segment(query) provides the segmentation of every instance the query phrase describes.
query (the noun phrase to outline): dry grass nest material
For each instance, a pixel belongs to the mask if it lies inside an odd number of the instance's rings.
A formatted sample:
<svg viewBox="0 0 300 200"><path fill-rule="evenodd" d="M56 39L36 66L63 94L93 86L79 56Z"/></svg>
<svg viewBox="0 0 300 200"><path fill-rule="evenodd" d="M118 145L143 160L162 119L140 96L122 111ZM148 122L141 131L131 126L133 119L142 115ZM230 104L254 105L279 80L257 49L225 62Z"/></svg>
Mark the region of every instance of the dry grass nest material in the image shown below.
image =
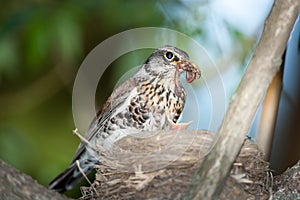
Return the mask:
<svg viewBox="0 0 300 200"><path fill-rule="evenodd" d="M215 142L216 134L207 131L199 130L198 131L160 132L154 134L144 133L137 136L130 136L126 137L120 141L111 149L103 153L101 157L101 165L97 166L96 179L92 187L82 187L83 199L182 199L189 188L192 179L203 159L209 152ZM255 145L246 139L243 147L231 170L231 174L228 178L225 186L221 195L221 199L253 199L257 198L262 199L268 199L269 193L269 189L272 183L272 177L269 171L268 164L262 160L262 154Z"/></svg>

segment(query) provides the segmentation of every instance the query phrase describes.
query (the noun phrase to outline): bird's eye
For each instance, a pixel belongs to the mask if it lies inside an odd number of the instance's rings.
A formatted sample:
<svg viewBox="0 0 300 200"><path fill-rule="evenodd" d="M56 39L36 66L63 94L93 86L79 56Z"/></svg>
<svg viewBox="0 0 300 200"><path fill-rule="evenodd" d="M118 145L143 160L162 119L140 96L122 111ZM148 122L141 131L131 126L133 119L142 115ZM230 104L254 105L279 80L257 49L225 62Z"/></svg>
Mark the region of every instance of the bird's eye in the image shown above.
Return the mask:
<svg viewBox="0 0 300 200"><path fill-rule="evenodd" d="M171 52L166 52L165 56L168 60L172 60L174 58L174 54Z"/></svg>

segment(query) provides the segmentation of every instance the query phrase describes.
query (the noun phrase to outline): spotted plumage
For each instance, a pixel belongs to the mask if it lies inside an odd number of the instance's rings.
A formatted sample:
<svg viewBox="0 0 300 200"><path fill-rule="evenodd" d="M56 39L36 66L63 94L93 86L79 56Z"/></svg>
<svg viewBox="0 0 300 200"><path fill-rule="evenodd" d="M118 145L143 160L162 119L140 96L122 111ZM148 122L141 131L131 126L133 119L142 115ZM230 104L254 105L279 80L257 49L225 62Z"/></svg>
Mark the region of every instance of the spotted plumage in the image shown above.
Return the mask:
<svg viewBox="0 0 300 200"><path fill-rule="evenodd" d="M154 51L133 77L129 79L115 89L104 105L102 109L92 123L85 137L93 147L100 146L106 148L110 148L115 142L128 135L138 133L142 131L150 131L174 129L180 128L181 124L176 124L181 114L185 104L186 94L180 82L180 74L186 71L186 81L191 82L195 79L200 77L200 72L196 65L192 64L189 60L189 56L183 51L177 48L170 46L164 46ZM76 165L76 161L78 160L82 169L85 173L89 173L95 164L102 162L98 152L81 142L78 148L75 156L70 166L50 183L49 188L61 192L71 189L81 180L82 176Z"/></svg>

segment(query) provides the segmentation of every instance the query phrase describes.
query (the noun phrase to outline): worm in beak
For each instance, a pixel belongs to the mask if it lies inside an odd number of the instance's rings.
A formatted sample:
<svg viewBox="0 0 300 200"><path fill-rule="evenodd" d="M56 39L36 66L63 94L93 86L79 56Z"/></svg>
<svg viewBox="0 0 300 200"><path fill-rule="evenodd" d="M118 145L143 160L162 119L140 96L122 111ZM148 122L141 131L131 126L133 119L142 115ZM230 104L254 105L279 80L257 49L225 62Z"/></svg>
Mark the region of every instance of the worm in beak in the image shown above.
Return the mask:
<svg viewBox="0 0 300 200"><path fill-rule="evenodd" d="M197 65L189 61L176 61L178 62L173 62L174 65L176 65L178 71L181 72L186 72L186 79L188 83L190 83L194 81L195 79L199 79L201 76L201 72Z"/></svg>

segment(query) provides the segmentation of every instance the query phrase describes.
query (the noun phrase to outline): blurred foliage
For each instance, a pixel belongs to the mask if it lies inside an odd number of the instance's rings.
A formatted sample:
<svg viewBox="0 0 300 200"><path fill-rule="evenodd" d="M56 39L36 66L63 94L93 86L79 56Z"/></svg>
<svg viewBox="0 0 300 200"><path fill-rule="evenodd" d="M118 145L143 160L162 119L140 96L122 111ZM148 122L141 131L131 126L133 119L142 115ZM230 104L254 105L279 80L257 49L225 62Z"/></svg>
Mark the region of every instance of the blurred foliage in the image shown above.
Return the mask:
<svg viewBox="0 0 300 200"><path fill-rule="evenodd" d="M20 170L36 178L40 183L47 185L52 178L64 169L72 158L79 141L71 132L74 128L71 104L72 85L78 68L86 55L103 40L119 32L134 28L150 26L155 27L166 27L180 31L196 39L209 48L219 53L220 58L222 46L207 32L206 22L209 18L207 6L207 1L199 1L200 8L194 7L184 1L144 1L136 0L126 1L122 0L106 1L91 0L81 1L19 1L13 0L11 1L2 1L0 10L0 154L0 158L13 165ZM230 41L234 51L227 53L238 58L240 63L244 61L253 45L254 39L248 38L232 27L225 25L227 32L231 37ZM109 94L117 81L129 68L111 68L98 85L105 85L99 93L99 102L103 102ZM136 59L130 66L135 66L143 61L150 51L146 50L139 54L129 53L128 57L122 57L111 65L122 66L130 60ZM227 56L228 60L233 57Z"/></svg>

